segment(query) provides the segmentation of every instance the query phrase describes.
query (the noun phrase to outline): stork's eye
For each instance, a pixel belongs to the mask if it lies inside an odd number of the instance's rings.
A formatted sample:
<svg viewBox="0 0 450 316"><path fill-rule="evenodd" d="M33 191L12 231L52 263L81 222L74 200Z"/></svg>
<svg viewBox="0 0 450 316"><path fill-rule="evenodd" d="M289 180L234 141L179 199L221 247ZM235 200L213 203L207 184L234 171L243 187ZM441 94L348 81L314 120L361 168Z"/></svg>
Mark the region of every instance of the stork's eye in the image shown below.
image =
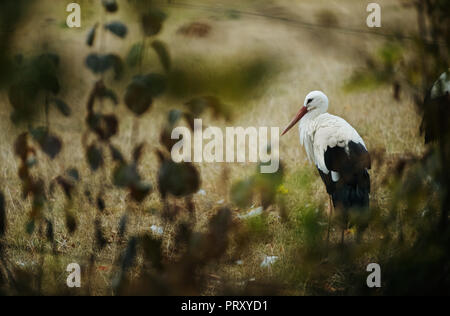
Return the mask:
<svg viewBox="0 0 450 316"><path fill-rule="evenodd" d="M311 98L307 100L307 104L311 103L313 100L313 98Z"/></svg>

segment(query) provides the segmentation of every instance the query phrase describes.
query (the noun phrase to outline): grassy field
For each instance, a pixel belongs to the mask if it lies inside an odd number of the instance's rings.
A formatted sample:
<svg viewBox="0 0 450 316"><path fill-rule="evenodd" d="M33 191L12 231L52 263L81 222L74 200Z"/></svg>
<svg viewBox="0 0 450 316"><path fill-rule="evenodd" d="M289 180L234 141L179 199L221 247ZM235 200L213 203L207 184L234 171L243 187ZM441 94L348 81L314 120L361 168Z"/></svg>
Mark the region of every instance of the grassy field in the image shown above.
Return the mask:
<svg viewBox="0 0 450 316"><path fill-rule="evenodd" d="M163 2L168 18L158 38L166 43L172 56L173 69L193 73L205 89L196 91L194 82L189 88L157 99L150 112L139 119L137 132L132 130L136 120L122 103L117 107L104 105L120 117L119 134L111 141L125 152L130 152L134 145L144 140L146 144L140 170L142 176L156 186L158 162L155 150L159 148L159 134L169 110L183 107L186 98L196 93L216 94L233 109L233 119L227 122L207 114L203 124L215 126L273 126L284 127L302 104L305 96L310 90L322 90L328 95L330 102L329 112L343 117L358 130L371 152L384 152L388 162L404 155L422 153L424 149L419 132L420 121L412 101L406 98L394 101L391 87L381 87L368 91L345 92L344 85L355 70L365 66L365 53L378 51L386 37L365 33L356 33L348 30L358 29L371 32L365 25L366 16L365 3L357 0L333 1L250 1L190 1L187 6ZM62 67L74 75L64 80L62 95L74 112L71 118L65 118L53 111L50 115L50 126L63 140L64 146L60 155L52 162L44 154L38 153L39 166L34 171L48 181L71 167L77 167L81 174L78 196L70 206L78 220L78 230L71 236L65 227L63 211L68 205L60 191L51 202L57 251L61 254L57 259L39 255L44 243L36 234L29 235L25 233L32 200L21 198L21 183L17 175L18 159L14 156L13 142L25 128L14 126L9 119L10 108L6 92L0 95L0 141L2 189L6 197L8 222L7 255L14 264L32 270L41 266L54 272L44 280L44 289L60 283L64 286L66 276L65 267L70 261L86 264L92 248L93 225L96 209L83 196L83 190L89 188L95 195L101 187L105 191L106 208L101 222L109 243L98 255L94 294L109 294L113 263L121 249L121 244L117 242L117 226L123 214L130 213L129 236L149 232L152 225L162 226L164 230L162 237L166 258L172 257L173 225L162 223L158 214L163 207L157 189L140 205L130 206L128 193L111 185L109 171L92 173L84 157L82 135L84 131L85 107L89 90L96 78L84 66L85 55L101 46L125 58L131 45L141 40L138 19L123 0L123 9L118 15L103 17L101 7L88 0L80 1L83 11L82 29L70 29L64 26L66 1L39 0L39 5L17 31L15 49L26 54L55 48L61 55ZM210 279L204 294L218 294L217 289L226 284L247 284L254 282L276 281L286 294L298 295L340 291L340 271L332 272L333 277L324 283L329 287L318 290L315 284L309 283L311 269L301 269L296 253L298 245L310 242L304 239L305 222L319 220L319 230L325 227L323 212L328 206L328 198L323 185L314 167L308 163L296 132L291 132L280 140L280 154L284 169L284 182L279 195L288 214L288 221L283 221L278 207L269 208L266 214L245 220L236 217L250 210L232 207L236 223L251 232L253 237L244 252L236 252L240 242L234 239L224 261L210 265ZM231 184L254 173L256 164L215 164L202 163L196 165L200 171L205 195L195 194L196 215L196 230L205 230L209 219L221 205L230 205L229 188ZM414 31L415 17L410 10L393 1L377 1L383 6L381 33L393 33L398 28ZM119 19L128 21L129 35L122 41L107 33L93 49L85 45L86 34L93 23L103 19ZM375 163L372 170L372 203L383 209L388 203L388 189L383 183L387 166ZM266 65L255 85L234 94L255 59ZM193 22L202 22L211 28L205 36L187 36L178 31ZM122 96L133 71L126 69L123 81L116 82L107 76L106 81ZM162 71L154 52L148 51L142 64L143 69ZM259 267L265 256L278 256L276 263L269 267ZM369 231L367 238L380 238ZM233 91L226 87L233 81L235 85ZM134 273L139 276L139 268Z"/></svg>

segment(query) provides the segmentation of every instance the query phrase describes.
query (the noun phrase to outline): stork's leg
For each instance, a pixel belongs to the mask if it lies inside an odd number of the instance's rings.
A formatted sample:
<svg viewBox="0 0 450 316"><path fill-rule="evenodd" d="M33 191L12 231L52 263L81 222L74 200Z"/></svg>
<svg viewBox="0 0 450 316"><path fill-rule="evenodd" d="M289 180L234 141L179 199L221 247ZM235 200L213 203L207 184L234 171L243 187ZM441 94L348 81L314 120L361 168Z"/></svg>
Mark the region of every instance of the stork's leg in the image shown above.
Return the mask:
<svg viewBox="0 0 450 316"><path fill-rule="evenodd" d="M329 195L329 202L328 217L328 221L327 238L327 247L328 249L330 233L331 225L331 218L333 210L333 207L331 195Z"/></svg>

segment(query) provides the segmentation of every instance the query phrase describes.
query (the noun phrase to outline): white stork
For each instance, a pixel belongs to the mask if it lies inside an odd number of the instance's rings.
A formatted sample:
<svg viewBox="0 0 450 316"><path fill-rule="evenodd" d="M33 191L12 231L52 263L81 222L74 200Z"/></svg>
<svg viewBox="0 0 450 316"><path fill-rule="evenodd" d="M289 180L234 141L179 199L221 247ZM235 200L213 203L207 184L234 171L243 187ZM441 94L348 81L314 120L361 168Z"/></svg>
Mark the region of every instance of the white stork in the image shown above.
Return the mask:
<svg viewBox="0 0 450 316"><path fill-rule="evenodd" d="M312 91L306 97L303 106L294 118L284 130L282 136L286 133L299 121L300 144L304 146L309 161L315 164L330 196L330 205L329 216L331 216L333 206L342 213L343 223L341 241L343 243L344 233L348 223L348 210L353 209L363 210L369 207L370 179L368 171L371 166L370 157L364 142L355 129L342 118L327 113L328 107L328 98L322 91ZM330 227L328 227L328 241Z"/></svg>

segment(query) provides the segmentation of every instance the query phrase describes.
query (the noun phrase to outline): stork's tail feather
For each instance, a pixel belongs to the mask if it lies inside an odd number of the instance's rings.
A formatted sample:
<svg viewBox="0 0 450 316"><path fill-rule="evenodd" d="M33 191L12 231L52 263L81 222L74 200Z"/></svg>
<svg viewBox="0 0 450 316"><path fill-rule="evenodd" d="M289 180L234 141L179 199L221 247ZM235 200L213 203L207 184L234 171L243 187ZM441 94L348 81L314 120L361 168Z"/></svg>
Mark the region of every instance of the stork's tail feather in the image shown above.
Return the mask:
<svg viewBox="0 0 450 316"><path fill-rule="evenodd" d="M368 209L369 205L370 181L370 177L367 170L363 170L354 175L354 181L337 183L334 191L332 194L333 203L335 207L339 208L343 208L344 210L355 209L359 209L361 210Z"/></svg>

